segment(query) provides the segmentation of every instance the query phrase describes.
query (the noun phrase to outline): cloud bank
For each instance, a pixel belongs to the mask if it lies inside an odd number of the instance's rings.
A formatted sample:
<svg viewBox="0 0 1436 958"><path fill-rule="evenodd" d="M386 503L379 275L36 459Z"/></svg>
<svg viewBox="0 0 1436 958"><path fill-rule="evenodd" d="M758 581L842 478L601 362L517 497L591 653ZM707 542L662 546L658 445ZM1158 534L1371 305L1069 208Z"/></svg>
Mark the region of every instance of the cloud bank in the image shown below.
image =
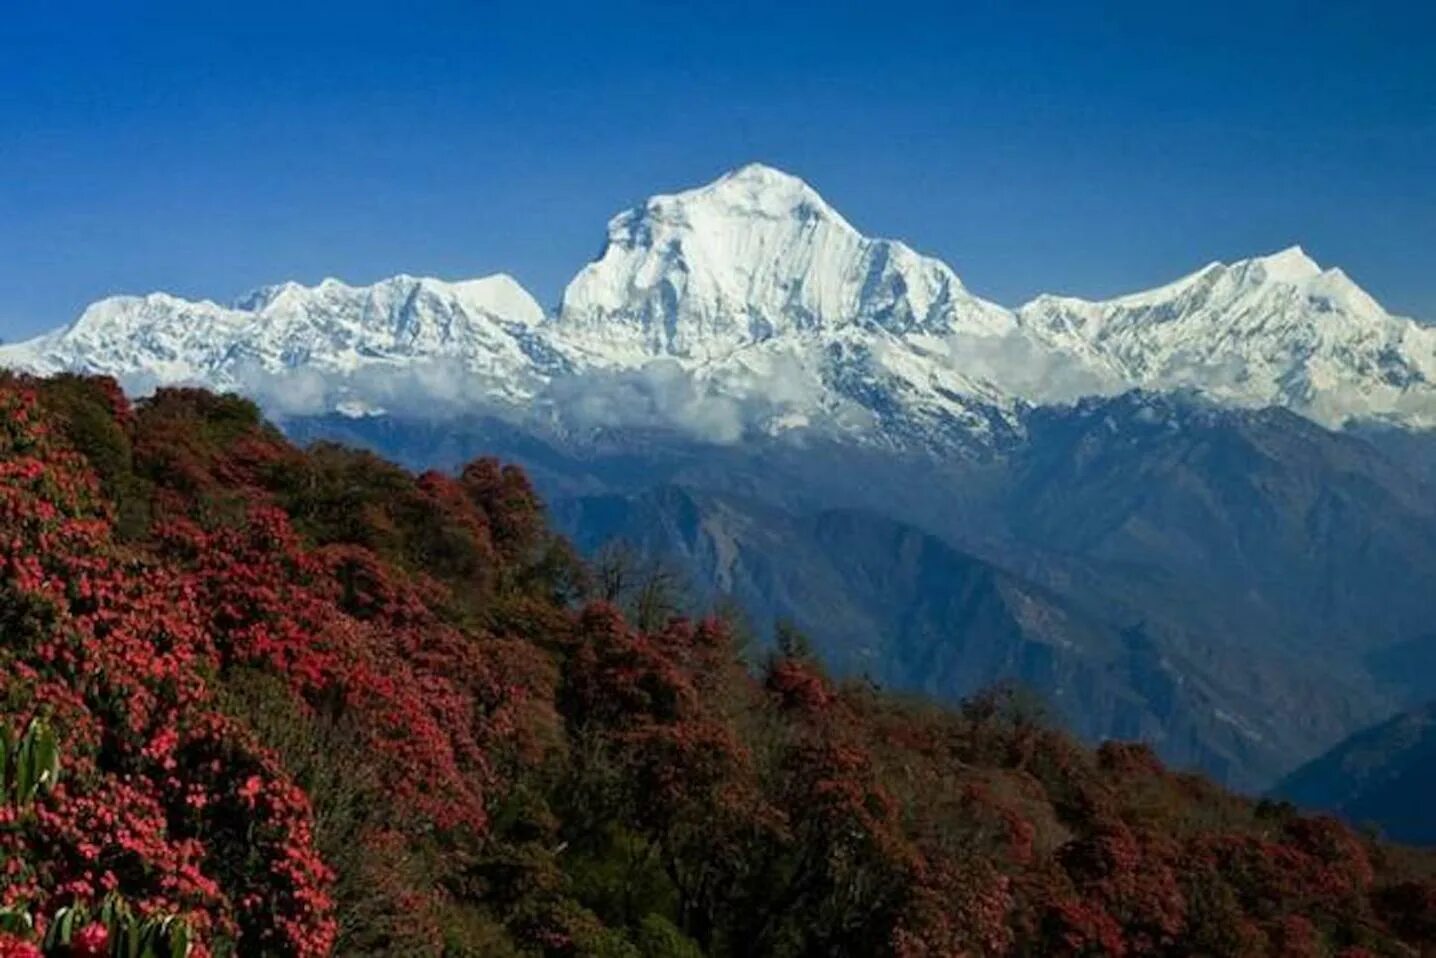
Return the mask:
<svg viewBox="0 0 1436 958"><path fill-rule="evenodd" d="M409 419L437 420L467 415L488 415L518 424L540 422L578 431L617 429L676 432L684 437L716 444L732 444L752 434L770 434L779 428L812 425L815 415L852 429L866 422L861 410L838 405L822 408L823 385L793 357L770 357L760 366L727 373L722 381L696 374L672 358L659 358L633 369L595 370L522 384L498 382L458 361L438 361L397 366L374 365L351 373L335 373L302 367L276 372L251 364L237 366L232 373L233 389L255 400L270 416L280 420L330 414L337 409L349 415L386 414ZM126 382L127 389L152 392L155 381Z"/></svg>

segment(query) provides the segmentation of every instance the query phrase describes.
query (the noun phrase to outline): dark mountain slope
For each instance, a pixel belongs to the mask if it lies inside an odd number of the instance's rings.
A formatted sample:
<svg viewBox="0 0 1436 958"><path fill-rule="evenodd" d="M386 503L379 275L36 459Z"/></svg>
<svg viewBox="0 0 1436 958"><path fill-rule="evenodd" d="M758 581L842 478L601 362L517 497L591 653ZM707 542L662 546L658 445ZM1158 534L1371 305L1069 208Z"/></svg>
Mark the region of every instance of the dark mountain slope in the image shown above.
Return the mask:
<svg viewBox="0 0 1436 958"><path fill-rule="evenodd" d="M1319 749L1319 735L1334 736L1330 721L1292 721L1318 703L1331 714L1349 690L1276 653L1191 640L1094 615L1072 600L964 552L913 526L867 511L847 509L800 515L727 495L664 486L635 494L557 499L552 506L555 520L586 553L620 539L640 554L666 557L685 580L705 588L710 597L732 596L764 635L779 621L788 620L813 637L825 659L841 673L867 676L889 687L955 701L993 682L1013 681L1040 694L1068 726L1089 739L1138 738L1152 742L1167 758L1252 787L1251 769L1278 767L1292 751Z"/></svg>
<svg viewBox="0 0 1436 958"><path fill-rule="evenodd" d="M1331 432L1284 410L1224 410L1194 398L1134 394L1029 412L1024 442L979 457L948 461L820 442L797 444L756 440L733 446L703 445L658 432L578 436L538 434L492 420L437 423L331 418L286 424L298 439L329 435L374 448L414 465L450 467L477 449L495 450L524 464L550 498L634 493L664 484L723 494L799 516L829 509L855 509L892 517L1094 607L1126 624L1169 619L1185 630L1304 654L1316 646L1348 658L1425 636L1436 609L1424 584L1436 570L1436 495L1425 482L1357 436Z"/></svg>
<svg viewBox="0 0 1436 958"><path fill-rule="evenodd" d="M1355 735L1285 778L1272 793L1305 808L1336 812L1353 823L1375 825L1395 840L1436 846L1436 702L1405 713Z"/></svg>
<svg viewBox="0 0 1436 958"><path fill-rule="evenodd" d="M1359 439L1331 432L1282 410L1238 412L1156 396L1134 394L1031 415L1029 442L1011 459L1001 505L1012 539L1042 553L1078 557L1095 569L1109 569L1117 592L1127 569L1140 569L1182 607L1209 614L1296 650L1334 650L1344 657L1428 632L1433 608L1427 584L1436 568L1436 498L1428 487ZM1139 589L1149 587L1138 577L1131 579Z"/></svg>

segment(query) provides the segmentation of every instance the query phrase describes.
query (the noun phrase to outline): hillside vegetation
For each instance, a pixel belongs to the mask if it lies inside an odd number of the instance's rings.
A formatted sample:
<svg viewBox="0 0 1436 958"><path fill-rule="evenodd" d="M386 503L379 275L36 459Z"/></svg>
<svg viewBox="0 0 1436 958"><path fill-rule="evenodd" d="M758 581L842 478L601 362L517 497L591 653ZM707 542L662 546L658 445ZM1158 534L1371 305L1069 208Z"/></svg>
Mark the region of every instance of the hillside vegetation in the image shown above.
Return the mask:
<svg viewBox="0 0 1436 958"><path fill-rule="evenodd" d="M1198 777L1167 772L1142 745L1107 744L1093 751L1046 725L1020 695L992 691L950 711L828 678L800 636L786 631L761 655L721 618L682 618L662 582L613 568L590 572L550 529L523 473L484 459L453 475L412 475L371 455L329 445L296 449L241 399L172 389L132 406L108 380L0 378L0 721L10 742L52 742L58 771L0 795L0 955L119 953L116 911L185 928L190 955L400 955L694 958L698 956L1213 955L1418 955L1436 943L1436 865L1428 856L1367 840L1336 821L1234 796ZM79 910L97 917L80 932L56 934Z"/></svg>

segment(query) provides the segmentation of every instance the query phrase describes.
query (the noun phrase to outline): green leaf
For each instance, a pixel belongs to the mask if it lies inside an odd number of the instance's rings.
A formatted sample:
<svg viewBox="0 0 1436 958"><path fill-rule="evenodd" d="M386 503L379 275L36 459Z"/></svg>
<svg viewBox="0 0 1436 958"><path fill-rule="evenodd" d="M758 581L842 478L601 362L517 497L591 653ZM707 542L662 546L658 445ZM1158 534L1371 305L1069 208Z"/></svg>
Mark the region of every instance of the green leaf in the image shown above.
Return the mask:
<svg viewBox="0 0 1436 958"><path fill-rule="evenodd" d="M53 789L58 782L60 773L60 751L58 742L53 730L48 723L41 722L35 729L36 734L35 757L37 772L36 776L37 788L42 787L47 791Z"/></svg>
<svg viewBox="0 0 1436 958"><path fill-rule="evenodd" d="M28 803L34 792L34 775L32 722L31 727L21 739L16 754L15 767L15 797L17 804L23 805Z"/></svg>
<svg viewBox="0 0 1436 958"><path fill-rule="evenodd" d="M99 919L104 926L114 935L119 935L123 926L130 922L130 913L126 900L119 895L112 893L106 897L102 904Z"/></svg>
<svg viewBox="0 0 1436 958"><path fill-rule="evenodd" d="M140 928L135 922L125 906L117 905L115 925L111 927L111 933L115 939L114 955L118 958L139 958L141 946Z"/></svg>
<svg viewBox="0 0 1436 958"><path fill-rule="evenodd" d="M28 803L43 789L47 791L54 787L59 778L60 768L59 744L47 722L35 717L30 723L20 741L15 760L15 796L18 803L23 804Z"/></svg>
<svg viewBox="0 0 1436 958"><path fill-rule="evenodd" d="M170 929L169 942L169 958L186 958L190 950L190 938L187 924L182 920L176 920Z"/></svg>
<svg viewBox="0 0 1436 958"><path fill-rule="evenodd" d="M44 939L44 949L47 951L70 944L76 927L85 924L85 914L83 906L64 906L57 911L52 919Z"/></svg>
<svg viewBox="0 0 1436 958"><path fill-rule="evenodd" d="M15 748L14 735L8 723L0 723L0 799L8 795L14 768L14 752Z"/></svg>
<svg viewBox="0 0 1436 958"><path fill-rule="evenodd" d="M141 927L140 942L141 940L140 958L167 958L165 943L166 937L165 933L169 918L152 918L145 921Z"/></svg>
<svg viewBox="0 0 1436 958"><path fill-rule="evenodd" d="M10 908L0 909L0 931L24 937L28 935L33 929L33 920L28 911Z"/></svg>

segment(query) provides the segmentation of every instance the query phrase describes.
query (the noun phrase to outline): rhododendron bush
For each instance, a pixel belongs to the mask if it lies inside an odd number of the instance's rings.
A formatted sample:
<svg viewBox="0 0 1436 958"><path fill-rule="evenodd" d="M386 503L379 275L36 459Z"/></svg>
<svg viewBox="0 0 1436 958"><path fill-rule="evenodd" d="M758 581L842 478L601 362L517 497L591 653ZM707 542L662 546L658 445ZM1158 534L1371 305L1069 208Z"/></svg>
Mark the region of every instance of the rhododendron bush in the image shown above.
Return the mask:
<svg viewBox="0 0 1436 958"><path fill-rule="evenodd" d="M0 956L139 954L244 955L834 956L839 955L1415 955L1436 945L1436 865L1429 856L1372 842L1337 822L1231 796L1197 777L1171 774L1142 746L1109 744L1094 752L1036 720L1017 698L997 691L952 712L831 679L789 630L772 653L746 652L721 619L665 617L655 581L634 610L551 532L522 472L484 459L455 474L412 475L373 456L331 445L296 449L241 399L170 389L133 406L107 379L3 377L0 392Z"/></svg>
<svg viewBox="0 0 1436 958"><path fill-rule="evenodd" d="M0 395L0 660L6 716L12 727L43 715L53 722L63 746L67 774L29 806L7 808L0 843L6 863L0 905L33 912L37 935L64 906L98 905L109 892L121 891L142 910L183 915L202 941L248 939L289 955L327 955L335 936L328 870L314 848L308 802L277 762L239 726L216 710L210 677L219 665L215 636L204 628L195 584L181 569L114 540L114 514L84 456L58 440L32 389L8 383ZM245 803L249 780L266 801Z"/></svg>

